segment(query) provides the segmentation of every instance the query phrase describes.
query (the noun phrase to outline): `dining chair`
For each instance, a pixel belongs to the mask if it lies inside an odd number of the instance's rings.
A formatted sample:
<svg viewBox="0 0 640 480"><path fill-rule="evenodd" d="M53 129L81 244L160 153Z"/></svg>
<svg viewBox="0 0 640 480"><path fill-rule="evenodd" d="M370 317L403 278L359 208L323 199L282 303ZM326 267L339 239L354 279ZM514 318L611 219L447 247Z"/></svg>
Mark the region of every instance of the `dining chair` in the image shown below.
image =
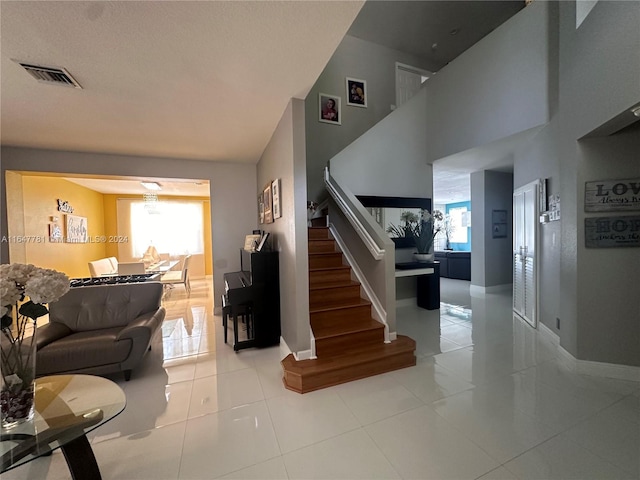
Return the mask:
<svg viewBox="0 0 640 480"><path fill-rule="evenodd" d="M169 271L162 276L160 282L171 288L176 284L183 284L188 297L190 295L189 266L191 255L187 255L184 259L181 271Z"/></svg>

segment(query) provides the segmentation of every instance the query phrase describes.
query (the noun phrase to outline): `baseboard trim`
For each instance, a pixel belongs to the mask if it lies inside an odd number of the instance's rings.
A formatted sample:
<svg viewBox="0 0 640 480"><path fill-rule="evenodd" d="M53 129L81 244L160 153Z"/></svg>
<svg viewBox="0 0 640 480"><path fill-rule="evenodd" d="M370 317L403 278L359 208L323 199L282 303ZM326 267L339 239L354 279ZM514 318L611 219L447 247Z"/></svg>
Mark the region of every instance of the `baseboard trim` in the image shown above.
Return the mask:
<svg viewBox="0 0 640 480"><path fill-rule="evenodd" d="M283 358L290 354L292 354L297 361L302 360L309 359L313 358L311 349L296 352L292 351L288 345L283 337L281 335L280 340L280 351Z"/></svg>
<svg viewBox="0 0 640 480"><path fill-rule="evenodd" d="M500 293L512 290L514 284L508 283L510 284L505 284L486 287L470 284L470 295L479 295Z"/></svg>
<svg viewBox="0 0 640 480"><path fill-rule="evenodd" d="M538 331L543 338L549 341L556 346L561 363L573 373L588 375L593 376L640 382L640 367L614 364L576 359L573 355L561 346L559 336L543 323L538 322Z"/></svg>

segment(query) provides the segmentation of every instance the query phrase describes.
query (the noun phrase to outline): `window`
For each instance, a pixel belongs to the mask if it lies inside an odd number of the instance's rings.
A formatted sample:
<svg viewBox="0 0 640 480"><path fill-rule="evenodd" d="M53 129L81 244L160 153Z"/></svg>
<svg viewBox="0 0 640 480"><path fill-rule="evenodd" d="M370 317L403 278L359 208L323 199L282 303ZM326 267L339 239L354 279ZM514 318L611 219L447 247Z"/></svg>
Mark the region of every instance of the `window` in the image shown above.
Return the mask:
<svg viewBox="0 0 640 480"><path fill-rule="evenodd" d="M204 252L203 231L203 203L198 201L157 201L152 205L141 200L131 200L123 199L118 201L119 218L129 218L131 258L141 258L148 247L153 244L159 253L168 253L173 256L188 254L200 254ZM125 215L120 215L121 211Z"/></svg>
<svg viewBox="0 0 640 480"><path fill-rule="evenodd" d="M451 243L468 243L467 212L467 207L457 207L449 209L449 213L453 227L451 238Z"/></svg>

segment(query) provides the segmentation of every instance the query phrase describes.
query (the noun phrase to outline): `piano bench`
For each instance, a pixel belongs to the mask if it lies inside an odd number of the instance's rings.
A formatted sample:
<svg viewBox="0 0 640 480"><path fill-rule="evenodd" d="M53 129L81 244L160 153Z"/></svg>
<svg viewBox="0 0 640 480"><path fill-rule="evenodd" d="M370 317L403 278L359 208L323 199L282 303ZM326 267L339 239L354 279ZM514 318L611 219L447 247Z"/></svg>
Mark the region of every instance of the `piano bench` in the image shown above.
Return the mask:
<svg viewBox="0 0 640 480"><path fill-rule="evenodd" d="M222 323L224 330L224 343L227 343L228 318L231 317L233 322L234 334L234 345L237 345L238 341L238 317L241 317L241 322L246 323L247 331L247 337L252 338L252 317L251 306L248 304L244 304L232 306L228 303L228 299L226 295L222 295Z"/></svg>

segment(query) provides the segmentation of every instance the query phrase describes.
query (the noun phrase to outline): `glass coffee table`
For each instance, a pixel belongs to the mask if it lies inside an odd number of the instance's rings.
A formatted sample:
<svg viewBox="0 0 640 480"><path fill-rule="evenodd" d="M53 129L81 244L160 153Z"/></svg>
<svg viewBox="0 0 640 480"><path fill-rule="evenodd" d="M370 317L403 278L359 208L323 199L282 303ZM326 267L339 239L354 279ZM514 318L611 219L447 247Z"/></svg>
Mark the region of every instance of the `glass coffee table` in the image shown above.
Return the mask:
<svg viewBox="0 0 640 480"><path fill-rule="evenodd" d="M117 384L105 378L88 375L55 375L36 379L35 404L36 413L33 420L0 432L0 473L29 462L38 457L49 454L57 448L61 448L73 479L100 479L101 475L94 455L86 434L115 417L124 410L126 403L125 394Z"/></svg>

